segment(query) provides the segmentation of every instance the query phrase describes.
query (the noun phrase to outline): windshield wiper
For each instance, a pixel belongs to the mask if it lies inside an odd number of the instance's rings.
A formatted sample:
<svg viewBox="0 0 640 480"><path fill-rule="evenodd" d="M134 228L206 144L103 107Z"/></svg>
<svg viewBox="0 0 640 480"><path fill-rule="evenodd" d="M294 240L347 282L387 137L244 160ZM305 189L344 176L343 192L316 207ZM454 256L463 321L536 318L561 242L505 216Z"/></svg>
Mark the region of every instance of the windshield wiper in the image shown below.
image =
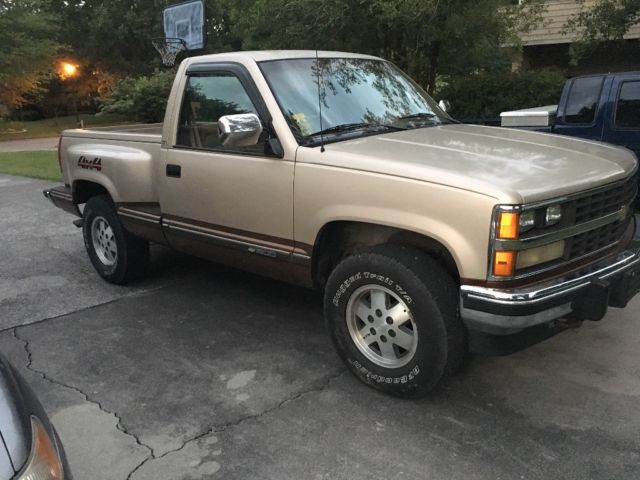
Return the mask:
<svg viewBox="0 0 640 480"><path fill-rule="evenodd" d="M406 128L397 126L391 125L372 123L347 123L345 124L341 124L331 127L322 130L308 135L310 137L321 135L336 133L340 133L364 129L372 128L392 130L406 130Z"/></svg>
<svg viewBox="0 0 640 480"><path fill-rule="evenodd" d="M437 114L425 112L418 112L420 113L416 113L404 116L398 118L399 120L420 119L427 119L438 118Z"/></svg>

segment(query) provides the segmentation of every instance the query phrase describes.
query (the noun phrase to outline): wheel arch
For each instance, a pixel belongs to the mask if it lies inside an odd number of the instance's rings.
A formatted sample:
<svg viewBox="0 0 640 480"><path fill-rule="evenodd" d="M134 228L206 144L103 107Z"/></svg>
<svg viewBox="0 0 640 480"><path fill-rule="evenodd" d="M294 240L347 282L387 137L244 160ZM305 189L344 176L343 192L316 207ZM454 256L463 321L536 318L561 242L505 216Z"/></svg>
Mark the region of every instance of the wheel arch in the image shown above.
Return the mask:
<svg viewBox="0 0 640 480"><path fill-rule="evenodd" d="M100 183L89 180L80 179L74 181L72 184L72 188L73 202L76 204L82 204L87 202L92 197L105 194L110 196L113 201L114 195L109 190L109 189Z"/></svg>
<svg viewBox="0 0 640 480"><path fill-rule="evenodd" d="M325 224L318 233L313 247L312 262L312 276L315 287L321 287L325 284L332 269L341 259L364 248L385 244L401 244L415 247L434 258L442 264L455 281L459 282L461 270L455 257L443 243L429 235L411 230L382 224L348 220L335 220Z"/></svg>

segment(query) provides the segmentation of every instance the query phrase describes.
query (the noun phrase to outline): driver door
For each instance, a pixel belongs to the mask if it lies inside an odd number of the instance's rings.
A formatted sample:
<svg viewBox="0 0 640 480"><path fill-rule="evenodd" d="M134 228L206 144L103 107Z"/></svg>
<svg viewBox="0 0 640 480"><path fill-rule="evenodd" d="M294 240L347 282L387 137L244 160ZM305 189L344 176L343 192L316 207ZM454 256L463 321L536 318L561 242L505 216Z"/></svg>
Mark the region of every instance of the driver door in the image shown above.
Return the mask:
<svg viewBox="0 0 640 480"><path fill-rule="evenodd" d="M269 151L268 139L275 134L267 129L271 119L251 78L244 68L237 64L211 65L188 73L174 143L165 150L161 186L159 194L163 218L163 228L169 244L179 250L235 265L247 261L238 253L271 259L288 260L293 247L293 185L294 161L279 158ZM245 147L224 147L218 136L218 121L221 116L254 112L260 119L264 129L257 144Z"/></svg>

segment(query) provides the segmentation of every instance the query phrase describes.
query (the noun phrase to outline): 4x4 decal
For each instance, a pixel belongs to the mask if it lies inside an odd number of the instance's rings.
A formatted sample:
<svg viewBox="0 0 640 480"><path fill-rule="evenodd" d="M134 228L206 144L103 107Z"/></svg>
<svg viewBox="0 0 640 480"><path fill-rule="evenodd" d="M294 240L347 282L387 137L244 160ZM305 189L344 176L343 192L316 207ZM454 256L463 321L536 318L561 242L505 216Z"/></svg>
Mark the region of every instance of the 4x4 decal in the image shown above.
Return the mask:
<svg viewBox="0 0 640 480"><path fill-rule="evenodd" d="M96 157L92 160L91 160L84 156L80 156L77 165L82 168L85 169L100 171L102 170L102 160L100 157Z"/></svg>

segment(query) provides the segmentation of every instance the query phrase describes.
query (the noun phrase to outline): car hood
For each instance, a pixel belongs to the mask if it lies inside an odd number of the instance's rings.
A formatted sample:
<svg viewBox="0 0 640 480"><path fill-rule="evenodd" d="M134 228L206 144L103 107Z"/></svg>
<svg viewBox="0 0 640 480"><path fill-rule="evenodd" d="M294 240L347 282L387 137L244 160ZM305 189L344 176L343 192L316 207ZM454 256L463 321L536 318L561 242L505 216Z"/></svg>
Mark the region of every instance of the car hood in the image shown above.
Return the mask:
<svg viewBox="0 0 640 480"><path fill-rule="evenodd" d="M637 169L637 161L634 154L629 150L597 142L522 130L453 124L388 133L328 144L324 153L318 154L319 149L300 155L298 160L399 176L431 182L476 192L493 197L503 203L527 203L550 199L593 188L628 177Z"/></svg>

